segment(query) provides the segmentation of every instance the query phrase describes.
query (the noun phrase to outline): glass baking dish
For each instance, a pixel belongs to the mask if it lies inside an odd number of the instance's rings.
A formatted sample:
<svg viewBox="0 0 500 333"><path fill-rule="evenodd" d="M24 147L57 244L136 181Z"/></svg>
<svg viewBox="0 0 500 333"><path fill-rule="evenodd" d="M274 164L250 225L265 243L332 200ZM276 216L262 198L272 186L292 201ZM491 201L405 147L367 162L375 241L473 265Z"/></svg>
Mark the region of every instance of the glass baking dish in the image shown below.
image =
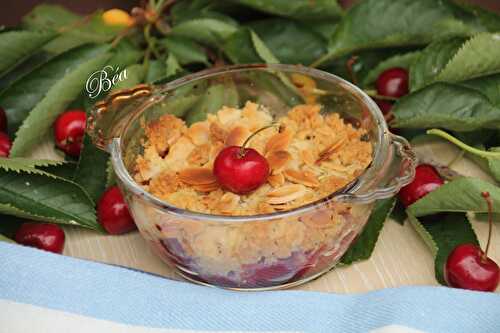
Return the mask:
<svg viewBox="0 0 500 333"><path fill-rule="evenodd" d="M139 85L132 89L115 92L102 102L96 104L89 119L88 130L96 145L110 152L115 173L139 230L154 252L183 277L196 283L238 290L265 290L292 287L313 279L333 268L362 230L367 221L376 200L390 197L413 179L416 159L406 139L390 133L383 116L375 103L361 90L343 79L325 72L300 66L259 64L223 67L204 71L161 85ZM310 92L322 106L322 112L336 112L355 126L364 128L373 147L373 161L361 175L345 187L318 201L291 210L262 215L242 216L209 215L180 209L151 195L132 179L136 156L142 152L141 141L145 136L142 124L152 121L169 112L192 122L204 117L202 111L215 112L223 105L241 107L248 100L266 106L275 117L282 115L292 106L304 103L304 90L292 83L295 74L315 81L315 86Z"/></svg>

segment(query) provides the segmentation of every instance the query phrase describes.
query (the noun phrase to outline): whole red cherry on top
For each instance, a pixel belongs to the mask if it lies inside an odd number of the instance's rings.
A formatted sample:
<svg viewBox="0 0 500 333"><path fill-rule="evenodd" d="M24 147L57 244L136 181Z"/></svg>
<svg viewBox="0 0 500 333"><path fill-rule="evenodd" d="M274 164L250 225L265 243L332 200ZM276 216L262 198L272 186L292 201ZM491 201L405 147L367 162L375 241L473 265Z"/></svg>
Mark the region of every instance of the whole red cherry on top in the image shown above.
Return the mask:
<svg viewBox="0 0 500 333"><path fill-rule="evenodd" d="M261 131L274 126L267 126L258 130L248 137L242 146L229 146L220 151L214 162L213 173L221 187L236 194L244 194L254 191L266 182L270 171L269 165L265 157L255 150L251 148L245 148L251 138Z"/></svg>
<svg viewBox="0 0 500 333"><path fill-rule="evenodd" d="M416 201L439 187L445 183L433 166L428 164L421 164L416 167L414 180L409 184L404 187L400 190L398 195L400 200L403 204L406 207L410 205Z"/></svg>
<svg viewBox="0 0 500 333"><path fill-rule="evenodd" d="M7 119L6 114L4 109L0 107L0 131L1 131L5 132L7 129Z"/></svg>
<svg viewBox="0 0 500 333"><path fill-rule="evenodd" d="M405 95L409 92L408 84L409 78L408 71L403 68L396 67L394 68L390 68L381 73L378 77L376 81L376 87L378 95L384 96L398 98Z"/></svg>
<svg viewBox="0 0 500 333"><path fill-rule="evenodd" d="M126 203L120 190L116 185L106 190L99 200L97 207L98 221L109 234L121 234L129 232L137 228L132 217L131 216Z"/></svg>
<svg viewBox="0 0 500 333"><path fill-rule="evenodd" d="M56 253L62 253L64 248L65 236L64 231L59 226L48 223L23 223L17 231L14 238L17 243L28 246L34 247L39 249Z"/></svg>
<svg viewBox="0 0 500 333"><path fill-rule="evenodd" d="M7 157L9 156L12 145L12 143L10 139L6 133L2 132L0 132L0 157Z"/></svg>
<svg viewBox="0 0 500 333"><path fill-rule="evenodd" d="M481 291L493 291L497 288L500 278L500 269L496 262L487 256L492 236L492 216L493 206L489 192L482 192L483 197L487 203L488 207L488 217L489 228L487 244L484 253L479 246L472 244L462 244L456 247L449 255L445 266L445 278L448 284L453 287Z"/></svg>
<svg viewBox="0 0 500 333"><path fill-rule="evenodd" d="M61 114L56 120L53 126L54 128L54 134L56 146L69 155L76 157L80 155L86 124L86 113L82 110L74 109L76 110L69 110Z"/></svg>

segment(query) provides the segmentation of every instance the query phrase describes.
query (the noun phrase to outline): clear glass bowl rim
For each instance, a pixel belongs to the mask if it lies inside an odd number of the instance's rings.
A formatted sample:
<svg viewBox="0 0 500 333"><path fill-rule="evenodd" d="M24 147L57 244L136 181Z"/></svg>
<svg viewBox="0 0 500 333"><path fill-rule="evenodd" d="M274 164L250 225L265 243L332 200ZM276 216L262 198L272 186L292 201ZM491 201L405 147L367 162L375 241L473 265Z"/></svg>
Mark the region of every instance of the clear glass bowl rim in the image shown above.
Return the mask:
<svg viewBox="0 0 500 333"><path fill-rule="evenodd" d="M372 163L361 175L348 185L317 201L286 211L267 214L235 216L219 215L208 214L187 210L173 206L159 199L143 189L133 180L125 166L122 156L120 136L112 139L108 147L109 152L111 153L113 168L125 188L163 212L185 218L202 221L213 222L242 222L269 221L303 214L333 203L339 197L357 190L363 185L365 181L377 175L384 164L391 147L391 135L382 113L377 105L363 90L351 83L333 74L320 70L299 65L273 64L251 64L247 65L235 65L205 70L185 76L165 84L154 87L152 94L166 94L186 84L220 75L249 71L277 71L302 74L341 85L356 97L361 103L365 105L379 128L378 133L378 139L379 145L374 147L374 157ZM140 116L141 112L130 119L128 124L123 127L121 134L125 133L133 120Z"/></svg>

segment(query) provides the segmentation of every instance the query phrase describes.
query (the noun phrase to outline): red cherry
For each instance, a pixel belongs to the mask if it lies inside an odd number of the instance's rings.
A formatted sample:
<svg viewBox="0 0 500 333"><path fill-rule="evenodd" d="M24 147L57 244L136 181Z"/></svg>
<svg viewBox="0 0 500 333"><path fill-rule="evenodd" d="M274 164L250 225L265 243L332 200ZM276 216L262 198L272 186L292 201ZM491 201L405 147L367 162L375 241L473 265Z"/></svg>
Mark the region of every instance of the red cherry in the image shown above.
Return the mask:
<svg viewBox="0 0 500 333"><path fill-rule="evenodd" d="M458 246L452 251L447 260L445 270L445 277L448 284L453 287L481 291L493 291L498 287L500 276L500 270L498 265L491 259L484 256L484 252L477 246L472 244L463 244Z"/></svg>
<svg viewBox="0 0 500 333"><path fill-rule="evenodd" d="M57 118L54 124L54 134L56 146L62 150L67 154L73 156L79 156L85 131L86 123L86 114L83 110L70 110L63 113Z"/></svg>
<svg viewBox="0 0 500 333"><path fill-rule="evenodd" d="M387 115L391 110L393 106L394 105L390 102L385 100L377 99L375 99L376 104L378 105L381 111L384 115Z"/></svg>
<svg viewBox="0 0 500 333"><path fill-rule="evenodd" d="M6 114L4 109L0 107L0 131L6 131L7 129L7 119Z"/></svg>
<svg viewBox="0 0 500 333"><path fill-rule="evenodd" d="M59 226L48 223L23 223L17 231L15 235L15 241L20 244L37 248L43 250L61 254L63 251L65 239L65 233Z"/></svg>
<svg viewBox="0 0 500 333"><path fill-rule="evenodd" d="M100 223L109 234L121 234L129 232L137 228L130 214L121 192L117 186L112 186L101 197L97 206L98 219Z"/></svg>
<svg viewBox="0 0 500 333"><path fill-rule="evenodd" d="M410 205L416 201L439 187L445 183L436 170L432 165L422 164L416 167L415 175L415 179L409 184L401 189L398 195L400 200L403 204L406 207Z"/></svg>
<svg viewBox="0 0 500 333"><path fill-rule="evenodd" d="M213 172L220 185L224 188L234 193L241 194L248 193L256 189L266 182L269 172L269 165L266 159L254 149L235 146L231 146L225 148L219 153L214 162Z"/></svg>
<svg viewBox="0 0 500 333"><path fill-rule="evenodd" d="M397 68L391 68L386 70L379 75L376 82L377 93L382 96L393 97L398 98L407 94L408 94L409 90L408 86L409 76L407 70L403 68L395 67Z"/></svg>
<svg viewBox="0 0 500 333"><path fill-rule="evenodd" d="M10 139L6 133L0 132L0 157L7 157L9 156L12 145L12 143Z"/></svg>

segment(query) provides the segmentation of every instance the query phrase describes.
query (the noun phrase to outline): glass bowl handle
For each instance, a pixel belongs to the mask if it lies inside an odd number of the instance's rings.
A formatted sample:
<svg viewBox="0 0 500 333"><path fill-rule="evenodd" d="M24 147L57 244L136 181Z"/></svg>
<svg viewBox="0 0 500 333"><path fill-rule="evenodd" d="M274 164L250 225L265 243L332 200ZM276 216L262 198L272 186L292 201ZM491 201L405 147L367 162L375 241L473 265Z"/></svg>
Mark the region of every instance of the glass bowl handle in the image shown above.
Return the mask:
<svg viewBox="0 0 500 333"><path fill-rule="evenodd" d="M93 143L102 150L106 150L108 145L113 138L120 137L123 130L132 118L145 107L156 102L156 98L152 95L153 87L145 84L141 84L129 89L119 90L113 93L103 100L95 104L91 111L87 124L87 131L92 139Z"/></svg>
<svg viewBox="0 0 500 333"><path fill-rule="evenodd" d="M367 203L382 199L390 198L398 193L401 188L409 184L415 178L415 171L418 161L415 153L406 139L400 136L389 134L391 137L392 158L389 158L385 168L384 176L379 179L376 187L365 190L361 189L355 193L351 194L345 194L335 197L339 201L357 203Z"/></svg>

